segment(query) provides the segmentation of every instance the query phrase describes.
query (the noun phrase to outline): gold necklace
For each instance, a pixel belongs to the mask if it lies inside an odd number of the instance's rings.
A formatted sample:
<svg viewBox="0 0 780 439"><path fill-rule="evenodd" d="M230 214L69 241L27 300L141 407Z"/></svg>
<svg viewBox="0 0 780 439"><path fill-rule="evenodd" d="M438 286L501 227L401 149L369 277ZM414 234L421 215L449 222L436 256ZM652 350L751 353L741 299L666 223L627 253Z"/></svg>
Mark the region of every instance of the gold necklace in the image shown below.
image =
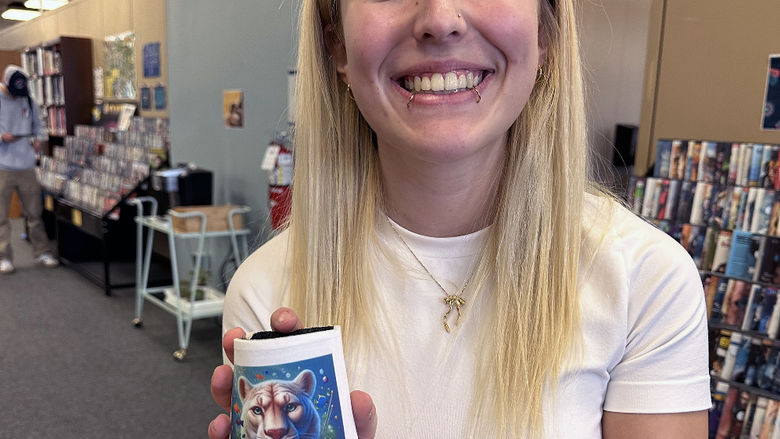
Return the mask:
<svg viewBox="0 0 780 439"><path fill-rule="evenodd" d="M461 309L466 303L466 299L462 296L467 287L469 282L473 276L476 265L472 266L472 270L466 279L463 286L458 294L450 294L438 281L418 257L406 242L387 216L386 217L388 224L404 246L439 288L441 289L445 296L443 299L444 304L449 307L446 313L443 314L442 319L443 326L447 333L451 332L448 323L448 317L455 307L457 314L457 318L455 324L457 327L461 318Z"/></svg>

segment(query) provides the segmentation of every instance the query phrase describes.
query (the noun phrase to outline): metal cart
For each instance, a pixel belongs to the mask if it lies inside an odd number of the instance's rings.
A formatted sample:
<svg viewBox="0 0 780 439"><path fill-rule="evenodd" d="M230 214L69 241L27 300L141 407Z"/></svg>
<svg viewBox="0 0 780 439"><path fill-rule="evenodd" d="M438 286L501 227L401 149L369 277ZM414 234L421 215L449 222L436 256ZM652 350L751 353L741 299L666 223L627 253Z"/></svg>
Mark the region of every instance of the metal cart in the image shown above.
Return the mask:
<svg viewBox="0 0 780 439"><path fill-rule="evenodd" d="M206 290L204 300L195 300L205 242L206 238L229 238L236 266L248 255L247 242L248 229L234 229L233 214L245 214L251 209L243 205L228 212L228 229L219 231L207 231L207 216L202 212L197 211L182 213L170 210L163 216L157 215L157 200L151 197L138 197L129 202L136 205L138 214L135 219L137 227L136 272L136 296L134 326L140 329L143 325L142 318L143 304L145 299L176 316L179 342L179 349L172 354L178 360L184 360L190 339L192 320L196 319L221 316L224 297L224 293L211 289ZM168 286L149 288L148 284L154 231L165 233L168 239L173 284ZM177 263L176 242L180 239L197 239L197 249L189 294L182 297ZM194 217L200 218L200 231L192 233L175 231L171 217L187 218ZM144 246L143 228L147 228L145 248ZM149 212L144 211L145 202L150 205ZM242 243L239 251L239 237Z"/></svg>

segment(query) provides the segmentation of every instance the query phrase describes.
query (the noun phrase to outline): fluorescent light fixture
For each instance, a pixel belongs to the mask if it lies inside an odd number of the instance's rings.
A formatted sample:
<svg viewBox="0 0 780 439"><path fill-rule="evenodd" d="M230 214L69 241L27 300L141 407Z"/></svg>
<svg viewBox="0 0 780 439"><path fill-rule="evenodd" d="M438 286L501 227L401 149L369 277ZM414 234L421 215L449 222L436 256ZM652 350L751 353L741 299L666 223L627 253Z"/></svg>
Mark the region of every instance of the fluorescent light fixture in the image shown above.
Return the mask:
<svg viewBox="0 0 780 439"><path fill-rule="evenodd" d="M11 3L8 8L0 16L2 18L8 20L24 21L28 21L38 17L42 14L39 11L25 8L21 3Z"/></svg>
<svg viewBox="0 0 780 439"><path fill-rule="evenodd" d="M53 10L65 5L68 4L68 0L25 0L24 7L37 10L41 9L46 10Z"/></svg>

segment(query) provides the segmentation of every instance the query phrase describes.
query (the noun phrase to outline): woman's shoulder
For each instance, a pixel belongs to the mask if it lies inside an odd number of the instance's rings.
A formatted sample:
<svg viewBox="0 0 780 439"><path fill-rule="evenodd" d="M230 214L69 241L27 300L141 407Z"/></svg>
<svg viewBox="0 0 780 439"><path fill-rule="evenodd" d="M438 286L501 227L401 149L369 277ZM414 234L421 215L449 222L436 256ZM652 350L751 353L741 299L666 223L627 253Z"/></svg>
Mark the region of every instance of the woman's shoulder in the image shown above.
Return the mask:
<svg viewBox="0 0 780 439"><path fill-rule="evenodd" d="M267 328L271 312L283 304L289 287L290 258L289 251L289 233L284 231L264 244L252 253L238 268L232 278L226 295L224 316L226 328L238 326L253 331Z"/></svg>
<svg viewBox="0 0 780 439"><path fill-rule="evenodd" d="M676 255L690 260L690 256L681 245L666 233L631 211L615 198L608 195L598 195L588 194L585 198L583 210L583 228L586 239L586 246L595 246L599 248L620 251L624 256L637 255L637 253L657 252L669 256Z"/></svg>

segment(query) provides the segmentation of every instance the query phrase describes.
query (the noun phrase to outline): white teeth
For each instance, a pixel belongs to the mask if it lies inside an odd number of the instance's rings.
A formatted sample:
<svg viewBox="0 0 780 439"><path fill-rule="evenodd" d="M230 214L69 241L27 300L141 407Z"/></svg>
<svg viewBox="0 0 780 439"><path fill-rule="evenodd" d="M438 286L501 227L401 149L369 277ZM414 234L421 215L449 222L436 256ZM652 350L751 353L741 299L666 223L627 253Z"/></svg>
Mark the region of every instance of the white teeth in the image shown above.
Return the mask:
<svg viewBox="0 0 780 439"><path fill-rule="evenodd" d="M457 88L463 89L467 88L467 76L464 74L458 76L458 83Z"/></svg>
<svg viewBox="0 0 780 439"><path fill-rule="evenodd" d="M446 91L457 91L472 88L480 84L482 80L482 72L475 73L470 71L466 73L460 74L454 72L434 73L429 76L409 76L404 79L404 85L407 90L416 92L425 91L439 92Z"/></svg>
<svg viewBox="0 0 780 439"><path fill-rule="evenodd" d="M458 80L457 75L453 72L448 72L445 77L444 84L444 88L447 90L454 90L458 89Z"/></svg>
<svg viewBox="0 0 780 439"><path fill-rule="evenodd" d="M434 73L431 77L431 90L434 91L443 91L445 87L444 84L444 78L441 73Z"/></svg>

